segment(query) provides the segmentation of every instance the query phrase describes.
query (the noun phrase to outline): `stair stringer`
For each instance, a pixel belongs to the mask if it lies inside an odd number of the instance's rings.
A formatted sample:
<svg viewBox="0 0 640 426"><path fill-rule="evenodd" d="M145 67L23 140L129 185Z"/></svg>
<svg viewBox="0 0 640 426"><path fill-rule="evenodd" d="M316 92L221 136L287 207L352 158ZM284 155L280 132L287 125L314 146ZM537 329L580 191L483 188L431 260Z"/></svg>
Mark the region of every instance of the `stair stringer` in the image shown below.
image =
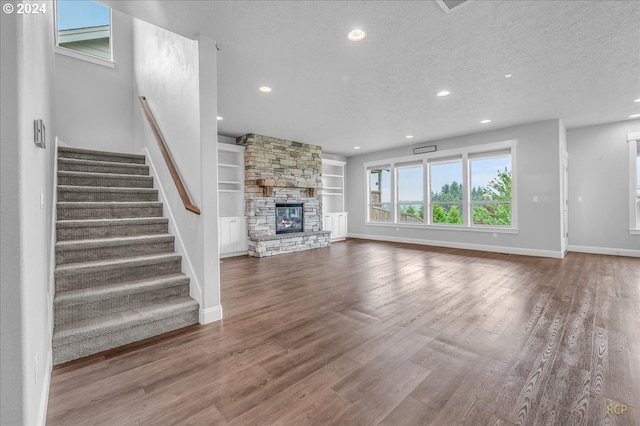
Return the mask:
<svg viewBox="0 0 640 426"><path fill-rule="evenodd" d="M150 168L148 174L154 178L154 188L158 189L158 196L163 205L164 210L169 221L169 232L175 236L175 251L182 255L182 272L190 278L190 297L197 301L200 306L200 312L202 312L202 287L200 281L198 280L196 272L179 229L176 224L175 216L172 210L160 178L148 148L144 147L144 154ZM202 315L199 315L200 323L203 323Z"/></svg>

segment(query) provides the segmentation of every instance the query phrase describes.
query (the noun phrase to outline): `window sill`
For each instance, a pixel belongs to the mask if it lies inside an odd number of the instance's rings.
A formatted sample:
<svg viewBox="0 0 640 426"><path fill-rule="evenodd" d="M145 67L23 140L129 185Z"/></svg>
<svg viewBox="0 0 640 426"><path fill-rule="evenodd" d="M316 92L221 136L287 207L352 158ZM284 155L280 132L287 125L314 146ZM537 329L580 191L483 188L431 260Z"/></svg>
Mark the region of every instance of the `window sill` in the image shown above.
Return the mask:
<svg viewBox="0 0 640 426"><path fill-rule="evenodd" d="M74 51L69 49L58 46L55 46L54 49L55 53L61 55L70 57L91 63L109 68L115 68L115 64L113 61L104 59Z"/></svg>
<svg viewBox="0 0 640 426"><path fill-rule="evenodd" d="M486 233L507 234L518 234L519 232L518 228L488 227L472 227L448 225L421 225L405 224L393 223L371 222L367 222L364 224L368 226L389 227L415 229L438 230Z"/></svg>
<svg viewBox="0 0 640 426"><path fill-rule="evenodd" d="M640 229L629 229L629 234L632 235L640 235Z"/></svg>

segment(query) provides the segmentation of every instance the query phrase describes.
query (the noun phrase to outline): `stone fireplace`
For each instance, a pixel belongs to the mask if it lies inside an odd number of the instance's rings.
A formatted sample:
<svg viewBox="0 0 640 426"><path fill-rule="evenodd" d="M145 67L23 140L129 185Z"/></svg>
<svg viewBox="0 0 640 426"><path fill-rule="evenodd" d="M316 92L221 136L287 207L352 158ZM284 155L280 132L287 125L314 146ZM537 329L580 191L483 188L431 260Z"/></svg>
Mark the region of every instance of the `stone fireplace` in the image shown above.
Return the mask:
<svg viewBox="0 0 640 426"><path fill-rule="evenodd" d="M322 182L321 178L322 158L321 147L255 134L247 134L237 139L235 143L245 146L245 214L247 221L249 244L249 255L256 257L260 257L324 247L330 245L330 231L322 231Z"/></svg>

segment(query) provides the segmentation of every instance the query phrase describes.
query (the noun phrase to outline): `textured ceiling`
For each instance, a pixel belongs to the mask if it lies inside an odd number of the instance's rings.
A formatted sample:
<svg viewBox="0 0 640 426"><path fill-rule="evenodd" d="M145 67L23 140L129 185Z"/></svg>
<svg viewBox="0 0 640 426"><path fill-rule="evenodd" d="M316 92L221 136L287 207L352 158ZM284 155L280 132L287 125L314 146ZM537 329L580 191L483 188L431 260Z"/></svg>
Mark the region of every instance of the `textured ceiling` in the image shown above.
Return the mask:
<svg viewBox="0 0 640 426"><path fill-rule="evenodd" d="M623 120L640 111L640 103L632 102L640 96L640 1L471 1L447 14L433 1L163 1L102 1L112 7L191 38L200 32L217 40L220 50L218 58L218 113L225 119L218 123L220 134L234 137L251 132L320 145L327 152L350 155L546 119L561 118L568 128ZM367 30L367 39L358 43L347 41L346 34L356 26ZM256 90L264 84L274 88L268 95ZM444 88L452 93L447 97L435 97ZM481 119L492 119L491 124L479 124ZM504 73L513 73L513 78L505 80ZM409 142L405 135L415 135Z"/></svg>

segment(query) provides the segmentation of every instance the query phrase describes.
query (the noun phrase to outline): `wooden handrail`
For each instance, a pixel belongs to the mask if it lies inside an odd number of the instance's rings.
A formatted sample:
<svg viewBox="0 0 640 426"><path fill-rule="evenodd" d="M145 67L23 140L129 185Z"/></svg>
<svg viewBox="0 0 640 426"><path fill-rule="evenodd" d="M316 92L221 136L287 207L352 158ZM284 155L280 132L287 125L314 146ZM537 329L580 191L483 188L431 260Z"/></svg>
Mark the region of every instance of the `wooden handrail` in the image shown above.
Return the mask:
<svg viewBox="0 0 640 426"><path fill-rule="evenodd" d="M157 123L149 107L145 96L139 96L138 98L142 107L144 114L150 125L163 157L165 161L184 205L187 210L199 215L202 213L199 208L191 202L190 198L174 164L169 152L165 141L160 131Z"/></svg>

